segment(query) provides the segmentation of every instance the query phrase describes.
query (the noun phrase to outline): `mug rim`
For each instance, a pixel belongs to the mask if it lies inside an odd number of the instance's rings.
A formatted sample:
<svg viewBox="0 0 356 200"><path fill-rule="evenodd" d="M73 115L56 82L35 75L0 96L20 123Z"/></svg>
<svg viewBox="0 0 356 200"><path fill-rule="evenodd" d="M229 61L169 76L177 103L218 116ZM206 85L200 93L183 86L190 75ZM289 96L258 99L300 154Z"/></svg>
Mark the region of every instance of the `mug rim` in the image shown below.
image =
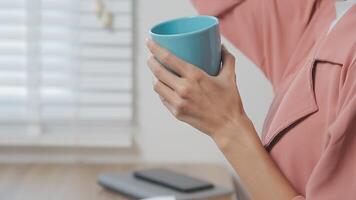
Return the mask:
<svg viewBox="0 0 356 200"><path fill-rule="evenodd" d="M177 18L165 21L157 24L153 26L150 30L150 34L155 36L166 37L175 37L191 35L203 32L219 24L219 22L218 18L214 16L204 15L197 15L193 16L190 16ZM206 18L211 19L215 22L213 24L197 30L189 32L184 33L170 34L162 34L154 33L153 30L158 27L169 23L186 19L190 19L192 18Z"/></svg>

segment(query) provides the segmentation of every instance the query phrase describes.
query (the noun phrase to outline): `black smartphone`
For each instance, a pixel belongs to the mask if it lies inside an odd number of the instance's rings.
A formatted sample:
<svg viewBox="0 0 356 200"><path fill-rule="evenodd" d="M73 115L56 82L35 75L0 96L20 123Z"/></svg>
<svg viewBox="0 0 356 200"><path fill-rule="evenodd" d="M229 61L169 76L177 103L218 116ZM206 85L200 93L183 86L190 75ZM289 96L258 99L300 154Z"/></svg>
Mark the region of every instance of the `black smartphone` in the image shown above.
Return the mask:
<svg viewBox="0 0 356 200"><path fill-rule="evenodd" d="M139 179L163 186L180 192L189 193L196 192L213 188L214 186L212 183L199 179L189 176L168 170L164 169L150 169L146 170L142 170L134 172L134 176Z"/></svg>

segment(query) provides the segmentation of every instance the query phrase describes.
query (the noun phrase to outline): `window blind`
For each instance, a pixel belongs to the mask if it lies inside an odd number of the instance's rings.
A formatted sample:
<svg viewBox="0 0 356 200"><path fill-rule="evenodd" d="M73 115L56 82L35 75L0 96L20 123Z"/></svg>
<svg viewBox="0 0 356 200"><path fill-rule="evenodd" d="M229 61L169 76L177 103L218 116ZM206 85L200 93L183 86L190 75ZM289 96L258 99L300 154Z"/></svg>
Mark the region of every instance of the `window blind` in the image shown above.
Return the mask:
<svg viewBox="0 0 356 200"><path fill-rule="evenodd" d="M112 12L113 20L111 28L106 28L100 17L96 16L96 0L0 0L0 138L0 143L4 144L57 145L102 145L106 146L130 143L130 136L133 120L133 71L132 4L131 0L103 0L106 11Z"/></svg>

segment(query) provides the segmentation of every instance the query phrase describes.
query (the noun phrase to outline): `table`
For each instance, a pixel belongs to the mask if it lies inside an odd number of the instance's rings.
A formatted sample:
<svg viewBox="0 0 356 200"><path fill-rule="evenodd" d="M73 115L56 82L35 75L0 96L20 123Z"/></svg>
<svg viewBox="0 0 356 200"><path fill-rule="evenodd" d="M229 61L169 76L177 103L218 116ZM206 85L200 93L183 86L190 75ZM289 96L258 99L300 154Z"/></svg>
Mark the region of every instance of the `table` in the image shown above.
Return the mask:
<svg viewBox="0 0 356 200"><path fill-rule="evenodd" d="M121 196L116 193L105 190L96 183L97 178L100 173L112 171L119 171L145 168L150 167L162 167L191 175L196 177L205 179L224 186L232 187L231 178L229 174L225 168L219 165L197 164L158 165L140 164L0 164L0 195L1 199L12 200L79 200L125 200L129 198ZM231 199L232 197L226 197L221 199Z"/></svg>

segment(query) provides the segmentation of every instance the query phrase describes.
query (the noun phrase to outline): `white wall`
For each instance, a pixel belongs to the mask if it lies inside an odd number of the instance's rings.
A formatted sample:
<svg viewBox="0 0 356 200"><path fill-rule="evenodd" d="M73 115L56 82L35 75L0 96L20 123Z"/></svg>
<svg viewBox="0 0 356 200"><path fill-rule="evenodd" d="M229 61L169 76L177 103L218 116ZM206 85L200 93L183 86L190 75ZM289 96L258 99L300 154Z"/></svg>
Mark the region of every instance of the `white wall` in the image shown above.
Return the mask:
<svg viewBox="0 0 356 200"><path fill-rule="evenodd" d="M211 140L206 136L193 128L180 122L173 118L160 102L159 99L152 89L152 76L146 65L146 59L149 55L144 43L145 40L148 36L148 31L155 23L172 18L197 14L188 0L171 1L163 0L139 0L136 5L138 14L137 25L138 29L137 42L137 55L138 99L138 114L140 130L138 137L138 142L142 155L140 156L142 160L154 161L189 162L223 162L222 156ZM262 74L254 65L230 45L224 42L237 58L237 76L239 88L241 93L246 111L254 123L258 131L261 131L264 119L273 95L271 87Z"/></svg>

